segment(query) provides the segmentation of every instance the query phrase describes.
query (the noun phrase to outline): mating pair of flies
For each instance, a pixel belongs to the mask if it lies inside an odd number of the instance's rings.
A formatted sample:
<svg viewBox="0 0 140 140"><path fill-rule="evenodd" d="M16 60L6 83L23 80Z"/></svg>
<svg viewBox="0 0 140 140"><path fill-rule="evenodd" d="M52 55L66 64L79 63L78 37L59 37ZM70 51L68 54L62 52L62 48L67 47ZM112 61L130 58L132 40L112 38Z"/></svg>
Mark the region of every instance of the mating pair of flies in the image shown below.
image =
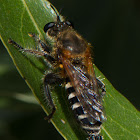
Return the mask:
<svg viewBox="0 0 140 140"><path fill-rule="evenodd" d="M65 88L68 93L68 99L71 105L71 109L72 109L80 125L85 131L89 135L88 140L103 140L103 138L100 134L101 128L102 123L105 119L102 102L103 96L105 93L105 87L103 83L95 76L92 59L91 54L91 45L82 38L74 29L72 25L69 21L62 21L52 5L51 4L52 9L56 12L57 18L56 22L52 22L48 23L44 26L44 31L48 37L54 40L54 44L52 48L47 44L41 40L35 34L31 33L28 35L35 39L39 44L41 51L23 48L14 41L9 38L9 44L13 45L18 49L26 53L44 57L44 61L46 61L52 65L54 71L58 71L57 73L52 71L52 72L47 74L44 79L44 91L48 102L50 107L52 108L52 112L46 117L51 120L56 109L51 97L51 93L49 89L49 85L56 83L61 83L65 81Z"/></svg>

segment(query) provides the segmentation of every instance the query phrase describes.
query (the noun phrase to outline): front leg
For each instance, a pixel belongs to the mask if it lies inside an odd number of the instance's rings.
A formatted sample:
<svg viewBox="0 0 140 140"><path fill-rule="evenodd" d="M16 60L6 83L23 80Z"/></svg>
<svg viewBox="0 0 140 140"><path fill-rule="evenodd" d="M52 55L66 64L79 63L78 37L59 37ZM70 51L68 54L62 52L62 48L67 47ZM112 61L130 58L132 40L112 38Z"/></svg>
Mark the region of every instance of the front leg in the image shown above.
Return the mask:
<svg viewBox="0 0 140 140"><path fill-rule="evenodd" d="M51 48L45 43L37 36L33 33L29 32L31 33L28 33L29 36L33 38L36 42L38 42L40 46L43 50L44 51L48 53L49 55L51 52Z"/></svg>
<svg viewBox="0 0 140 140"><path fill-rule="evenodd" d="M96 78L99 91L100 89L101 91L101 95L104 96L106 92L105 85L100 79Z"/></svg>
<svg viewBox="0 0 140 140"><path fill-rule="evenodd" d="M14 45L15 48L23 52L24 52L34 55L39 56L39 57L43 56L45 59L46 60L50 63L52 64L56 62L54 61L56 61L54 57L50 55L47 51L43 50L45 51L41 51L30 49L28 49L24 48L11 39L9 39L8 42L9 44Z"/></svg>
<svg viewBox="0 0 140 140"><path fill-rule="evenodd" d="M63 79L59 77L60 76L54 73L50 73L46 75L44 79L44 90L45 96L49 104L49 105L52 109L51 113L46 117L44 118L47 119L49 121L53 116L54 112L55 114L56 109L52 99L51 94L49 87L49 85L53 85L57 83L61 84L63 81Z"/></svg>

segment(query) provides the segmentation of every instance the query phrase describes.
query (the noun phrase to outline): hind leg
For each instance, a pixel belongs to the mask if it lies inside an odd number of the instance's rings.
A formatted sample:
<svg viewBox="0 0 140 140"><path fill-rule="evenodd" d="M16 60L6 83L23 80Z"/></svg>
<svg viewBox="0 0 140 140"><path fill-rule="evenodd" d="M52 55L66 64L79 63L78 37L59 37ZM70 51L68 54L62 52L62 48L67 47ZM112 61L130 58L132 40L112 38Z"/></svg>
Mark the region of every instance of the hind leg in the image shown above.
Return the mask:
<svg viewBox="0 0 140 140"><path fill-rule="evenodd" d="M51 94L49 87L50 85L54 85L55 83L59 83L59 84L63 82L63 79L59 77L60 76L54 73L50 73L46 75L44 79L44 88L45 96L49 104L49 105L52 109L51 113L46 117L45 118L45 119L50 120L52 118L54 113L55 113L56 109L52 99Z"/></svg>

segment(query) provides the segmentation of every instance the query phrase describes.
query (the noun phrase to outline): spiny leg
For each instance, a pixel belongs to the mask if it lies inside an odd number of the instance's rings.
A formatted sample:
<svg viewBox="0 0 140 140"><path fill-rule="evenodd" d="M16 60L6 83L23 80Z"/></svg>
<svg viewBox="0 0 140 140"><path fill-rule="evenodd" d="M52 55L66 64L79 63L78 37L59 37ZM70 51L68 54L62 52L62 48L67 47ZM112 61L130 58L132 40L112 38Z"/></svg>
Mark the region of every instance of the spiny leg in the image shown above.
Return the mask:
<svg viewBox="0 0 140 140"><path fill-rule="evenodd" d="M103 137L99 135L100 136L92 136L92 135L87 139L90 140L103 140Z"/></svg>
<svg viewBox="0 0 140 140"><path fill-rule="evenodd" d="M57 82L62 83L63 79L62 79L57 75L53 73L50 73L46 75L44 79L44 89L45 95L48 101L50 106L51 106L52 110L52 111L45 119L49 120L53 117L53 113L54 114L56 109L51 97L51 94L49 89L49 85L55 84ZM25 49L14 41L10 39L8 41L9 44L15 45L13 46L21 51L31 53L29 54L34 54L40 56L44 56L50 63L50 59L52 61L55 61L53 57L49 55L44 52L38 51L37 50Z"/></svg>
<svg viewBox="0 0 140 140"><path fill-rule="evenodd" d="M36 42L38 42L41 47L43 50L44 51L48 53L52 52L51 51L50 47L45 44L40 38L33 33L29 32L31 33L28 33L29 36L33 38Z"/></svg>
<svg viewBox="0 0 140 140"><path fill-rule="evenodd" d="M15 48L22 50L24 50L24 48L22 47L14 41L12 39L8 39L8 43L15 46Z"/></svg>
<svg viewBox="0 0 140 140"><path fill-rule="evenodd" d="M25 48L25 49L21 46L11 39L9 39L8 42L9 44L14 45L14 47L20 50L21 51L29 53L35 55L40 56L44 56L47 61L51 63L51 64L55 62L55 59L45 51L40 51L36 50L28 49Z"/></svg>
<svg viewBox="0 0 140 140"><path fill-rule="evenodd" d="M100 79L96 78L98 87L101 91L101 95L104 96L106 92L105 85Z"/></svg>
<svg viewBox="0 0 140 140"><path fill-rule="evenodd" d="M56 83L60 83L59 84L63 82L63 79L58 76L58 75L54 73L50 73L46 75L44 79L44 87L45 97L46 97L49 104L49 105L52 109L51 113L46 117L44 118L49 121L53 116L54 112L55 114L56 109L52 99L51 94L49 89L49 85L52 85Z"/></svg>

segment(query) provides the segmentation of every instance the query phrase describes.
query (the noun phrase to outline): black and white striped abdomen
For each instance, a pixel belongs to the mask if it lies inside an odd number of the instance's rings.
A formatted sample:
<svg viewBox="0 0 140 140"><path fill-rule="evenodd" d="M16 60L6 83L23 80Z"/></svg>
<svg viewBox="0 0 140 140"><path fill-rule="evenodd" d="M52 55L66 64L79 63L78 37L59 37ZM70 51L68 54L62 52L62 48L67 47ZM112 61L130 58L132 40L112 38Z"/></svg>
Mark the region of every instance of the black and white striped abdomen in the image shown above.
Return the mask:
<svg viewBox="0 0 140 140"><path fill-rule="evenodd" d="M72 86L70 81L68 81L65 86L66 89L68 93L68 99L71 105L71 107L75 114L77 118L80 123L82 128L87 132L89 136L89 140L102 140L102 136L99 135L101 128L101 124L102 124L101 122L94 119L93 117L89 116L88 112L84 111L83 106L78 99L78 98L73 87L74 86Z"/></svg>

